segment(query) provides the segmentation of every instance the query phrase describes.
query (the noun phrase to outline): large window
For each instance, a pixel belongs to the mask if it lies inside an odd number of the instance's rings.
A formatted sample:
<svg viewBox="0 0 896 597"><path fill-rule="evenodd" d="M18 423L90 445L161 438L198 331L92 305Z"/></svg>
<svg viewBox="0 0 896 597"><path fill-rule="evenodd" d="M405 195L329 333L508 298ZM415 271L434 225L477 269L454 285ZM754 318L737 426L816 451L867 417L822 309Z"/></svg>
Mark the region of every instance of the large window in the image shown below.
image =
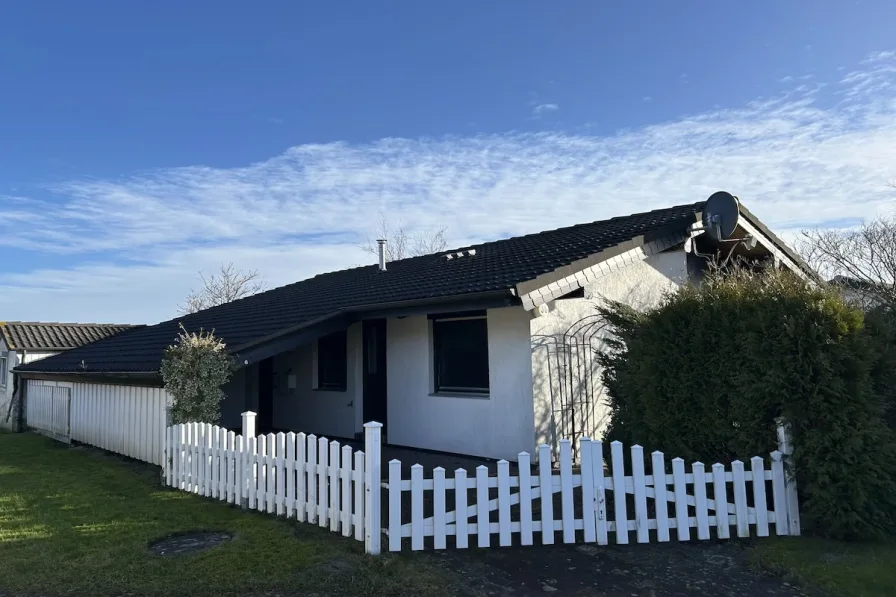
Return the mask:
<svg viewBox="0 0 896 597"><path fill-rule="evenodd" d="M485 315L479 316L442 318L433 320L434 379L436 392L488 394L489 390L489 366L487 321Z"/></svg>
<svg viewBox="0 0 896 597"><path fill-rule="evenodd" d="M321 337L318 341L317 360L317 389L342 391L346 391L347 369L347 334L344 330Z"/></svg>

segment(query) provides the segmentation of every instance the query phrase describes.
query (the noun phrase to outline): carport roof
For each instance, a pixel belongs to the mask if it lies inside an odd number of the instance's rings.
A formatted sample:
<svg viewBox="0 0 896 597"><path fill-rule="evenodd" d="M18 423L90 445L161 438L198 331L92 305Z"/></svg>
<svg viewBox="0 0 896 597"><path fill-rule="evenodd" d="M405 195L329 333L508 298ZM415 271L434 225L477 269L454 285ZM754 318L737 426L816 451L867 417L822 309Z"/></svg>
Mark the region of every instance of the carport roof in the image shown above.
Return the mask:
<svg viewBox="0 0 896 597"><path fill-rule="evenodd" d="M153 373L158 371L165 348L175 341L181 324L189 331L213 330L242 361L241 351L279 338L341 314L351 313L354 318L363 318L364 312L390 305L433 303L466 297L501 296L513 301L517 285L600 252L612 253L612 248L667 229L681 231L695 222L704 203L698 202L481 244L388 263L387 272L373 265L327 273L199 312L135 330L18 367L17 371L43 373Z"/></svg>

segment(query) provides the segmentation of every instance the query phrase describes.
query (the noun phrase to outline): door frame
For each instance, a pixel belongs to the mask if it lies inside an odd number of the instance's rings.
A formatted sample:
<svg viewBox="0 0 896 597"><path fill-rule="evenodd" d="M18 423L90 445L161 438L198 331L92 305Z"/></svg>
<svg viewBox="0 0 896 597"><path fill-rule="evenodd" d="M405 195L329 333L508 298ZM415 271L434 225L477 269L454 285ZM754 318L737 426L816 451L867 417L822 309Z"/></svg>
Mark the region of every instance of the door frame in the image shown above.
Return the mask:
<svg viewBox="0 0 896 597"><path fill-rule="evenodd" d="M383 436L385 437L388 415L388 371L386 341L387 327L386 318L363 320L362 323L362 424L374 419L383 424ZM376 352L377 376L381 376L380 387L371 387L374 382L369 371L369 363L371 347L371 331L376 334L374 339ZM374 408L374 400L382 403ZM375 398L374 393L378 394Z"/></svg>

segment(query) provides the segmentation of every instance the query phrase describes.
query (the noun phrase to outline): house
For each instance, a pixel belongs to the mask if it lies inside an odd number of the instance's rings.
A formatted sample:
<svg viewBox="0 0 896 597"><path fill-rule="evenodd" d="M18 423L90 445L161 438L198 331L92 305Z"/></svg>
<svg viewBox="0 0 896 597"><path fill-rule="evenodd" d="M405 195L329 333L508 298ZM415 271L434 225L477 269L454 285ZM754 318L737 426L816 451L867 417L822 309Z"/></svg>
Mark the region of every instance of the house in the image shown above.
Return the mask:
<svg viewBox="0 0 896 597"><path fill-rule="evenodd" d="M12 428L14 423L11 405L14 392L12 370L20 364L27 364L116 334L134 326L111 324L50 323L10 321L0 323L0 428Z"/></svg>
<svg viewBox="0 0 896 597"><path fill-rule="evenodd" d="M519 452L563 437L598 436L606 420L599 374L593 362L593 345L601 338L593 307L596 300L616 299L638 306L654 304L663 294L700 277L710 256L734 254L752 262L775 263L808 277L814 275L800 258L744 207L739 206L739 224L726 242L714 242L700 225L702 201L386 263L381 246L380 263L324 274L216 307L113 337L46 359L17 366L16 371L32 385L53 384L71 388L73 438L159 463L166 400L158 369L166 346L173 344L181 324L188 330L213 329L226 343L239 368L226 385L220 424L239 429L241 411L257 411L259 431L293 430L339 438L357 438L365 421L383 422L386 441L394 445L482 457L514 459Z"/></svg>

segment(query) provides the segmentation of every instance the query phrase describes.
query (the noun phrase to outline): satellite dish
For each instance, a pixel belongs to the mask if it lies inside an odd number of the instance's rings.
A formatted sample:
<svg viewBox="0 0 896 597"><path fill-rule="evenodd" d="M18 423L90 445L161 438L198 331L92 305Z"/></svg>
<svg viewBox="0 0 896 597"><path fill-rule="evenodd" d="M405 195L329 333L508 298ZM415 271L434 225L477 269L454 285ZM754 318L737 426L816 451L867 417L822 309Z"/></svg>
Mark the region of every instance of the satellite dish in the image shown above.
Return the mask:
<svg viewBox="0 0 896 597"><path fill-rule="evenodd" d="M718 242L728 239L734 232L739 222L739 202L736 196L724 191L714 192L708 199L702 213L702 224L708 235Z"/></svg>

